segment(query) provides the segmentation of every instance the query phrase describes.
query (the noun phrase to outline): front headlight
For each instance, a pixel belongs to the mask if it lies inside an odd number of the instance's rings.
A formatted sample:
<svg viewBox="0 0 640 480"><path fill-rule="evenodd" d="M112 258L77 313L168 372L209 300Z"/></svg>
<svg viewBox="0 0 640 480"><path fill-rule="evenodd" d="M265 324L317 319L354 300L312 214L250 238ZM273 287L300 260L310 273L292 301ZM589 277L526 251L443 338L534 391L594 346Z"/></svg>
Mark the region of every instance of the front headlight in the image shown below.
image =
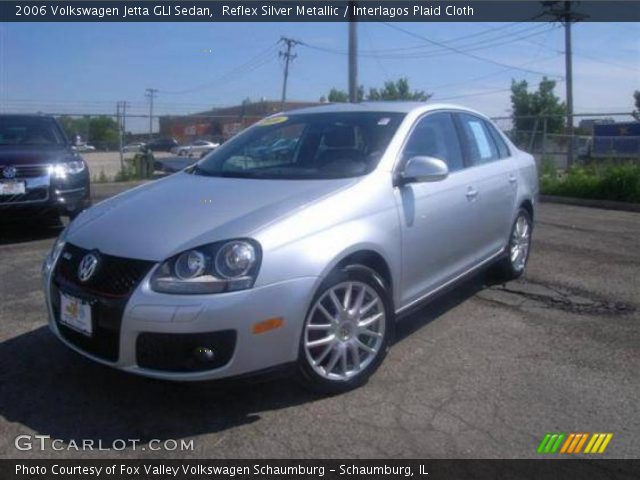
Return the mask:
<svg viewBox="0 0 640 480"><path fill-rule="evenodd" d="M74 175L80 173L85 170L85 163L81 160L76 160L55 164L49 165L49 171L50 175L56 178L63 179L70 175Z"/></svg>
<svg viewBox="0 0 640 480"><path fill-rule="evenodd" d="M218 293L242 290L251 288L255 282L260 265L261 257L261 247L256 241L249 239L239 239L223 242L218 242L186 251L167 260L158 267L151 278L151 287L154 291L162 293L187 294L205 294Z"/></svg>
<svg viewBox="0 0 640 480"><path fill-rule="evenodd" d="M52 248L46 257L42 267L42 271L43 275L47 275L55 265L58 259L64 248L66 242L66 238L67 226L58 237L55 242Z"/></svg>

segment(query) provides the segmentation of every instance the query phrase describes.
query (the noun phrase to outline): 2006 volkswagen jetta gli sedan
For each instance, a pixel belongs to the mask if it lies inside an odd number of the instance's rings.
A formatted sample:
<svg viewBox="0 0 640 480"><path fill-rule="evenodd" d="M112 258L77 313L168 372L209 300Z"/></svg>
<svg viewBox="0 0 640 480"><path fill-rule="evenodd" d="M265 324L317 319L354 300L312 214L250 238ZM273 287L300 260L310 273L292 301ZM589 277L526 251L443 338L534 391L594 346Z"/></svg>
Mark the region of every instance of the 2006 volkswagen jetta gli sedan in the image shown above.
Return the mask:
<svg viewBox="0 0 640 480"><path fill-rule="evenodd" d="M95 361L138 374L173 380L206 380L248 374L283 366L295 366L296 374L307 386L326 392L343 391L363 383L381 363L390 343L396 318L480 268L496 263L507 280L522 275L528 257L537 192L537 175L533 158L515 147L485 116L463 108L445 105L375 103L313 107L271 116L251 127L182 172L126 192L97 205L78 216L60 236L44 264L44 280L51 329L63 343Z"/></svg>

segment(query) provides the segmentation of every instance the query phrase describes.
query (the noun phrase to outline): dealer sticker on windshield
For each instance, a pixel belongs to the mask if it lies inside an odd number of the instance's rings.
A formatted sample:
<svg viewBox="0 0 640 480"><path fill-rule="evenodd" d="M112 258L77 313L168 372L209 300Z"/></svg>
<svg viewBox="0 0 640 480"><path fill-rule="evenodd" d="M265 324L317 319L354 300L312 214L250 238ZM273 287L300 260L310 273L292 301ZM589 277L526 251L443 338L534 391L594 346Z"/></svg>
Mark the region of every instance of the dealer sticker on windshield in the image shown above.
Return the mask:
<svg viewBox="0 0 640 480"><path fill-rule="evenodd" d="M277 116L275 117L270 117L263 120L258 123L259 126L268 126L286 122L289 118L286 116Z"/></svg>

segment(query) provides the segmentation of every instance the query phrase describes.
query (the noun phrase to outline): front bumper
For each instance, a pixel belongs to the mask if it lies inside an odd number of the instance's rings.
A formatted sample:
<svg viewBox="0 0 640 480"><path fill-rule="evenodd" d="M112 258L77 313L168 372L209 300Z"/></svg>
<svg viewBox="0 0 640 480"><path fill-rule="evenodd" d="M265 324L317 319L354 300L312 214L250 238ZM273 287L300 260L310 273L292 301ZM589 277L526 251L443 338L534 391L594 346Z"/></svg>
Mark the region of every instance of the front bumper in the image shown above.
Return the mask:
<svg viewBox="0 0 640 480"><path fill-rule="evenodd" d="M0 196L0 210L15 212L21 215L35 214L52 211L56 211L61 214L74 214L90 206L90 183L87 169L84 173L63 181L51 178L49 174L34 177L16 178L17 181L25 182L25 194L10 196Z"/></svg>
<svg viewBox="0 0 640 480"><path fill-rule="evenodd" d="M249 374L295 361L298 355L299 338L306 313L317 281L316 277L305 277L242 291L211 295L170 295L153 292L149 286L150 272L135 290L130 298L121 300L122 305L111 304L117 313L120 308L121 316L118 328L104 322L95 329L94 335L114 335L117 347L115 356L111 356L73 336L58 322L57 297L60 287L68 294L87 297L87 292L71 291L68 285L59 285L54 278L55 267L45 273L44 282L50 329L68 347L97 362L132 373L160 379L187 381L218 379ZM173 345L201 338L205 347L210 341L215 355L221 354L226 361L210 369L193 371L182 368L147 368L141 364L149 364L139 352L149 344L149 338L168 341L168 356ZM258 323L271 318L283 319L281 327L262 333L254 333L253 328ZM110 302L114 300L95 298L95 294L93 300Z"/></svg>

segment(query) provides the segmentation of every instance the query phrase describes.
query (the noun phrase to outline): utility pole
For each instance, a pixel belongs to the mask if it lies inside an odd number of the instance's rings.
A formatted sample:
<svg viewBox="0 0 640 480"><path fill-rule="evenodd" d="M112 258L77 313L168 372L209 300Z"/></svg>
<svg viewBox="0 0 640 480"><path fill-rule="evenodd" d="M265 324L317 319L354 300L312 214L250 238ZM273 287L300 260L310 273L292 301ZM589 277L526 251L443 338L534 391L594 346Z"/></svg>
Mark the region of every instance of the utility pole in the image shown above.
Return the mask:
<svg viewBox="0 0 640 480"><path fill-rule="evenodd" d="M586 19L588 15L572 11L572 1L566 1L562 2L556 1L543 1L542 4L546 9L545 14L552 16L564 26L565 36L565 75L566 97L566 115L567 131L570 140L567 155L567 167L571 167L574 161L574 132L573 117L574 113L573 108L573 83L572 60L572 42L571 27L572 23L578 21ZM561 2L563 7L558 7Z"/></svg>
<svg viewBox="0 0 640 480"><path fill-rule="evenodd" d="M124 164L123 151L125 130L126 114L126 110L128 102L124 101L118 101L117 104L117 120L119 132L119 146L120 160L121 170L125 169L124 168Z"/></svg>
<svg viewBox="0 0 640 480"><path fill-rule="evenodd" d="M157 94L158 89L152 88L147 88L145 91L145 96L147 96L150 100L149 126L149 139L152 140L153 128L153 113L154 99Z"/></svg>
<svg viewBox="0 0 640 480"><path fill-rule="evenodd" d="M122 102L118 101L117 104L116 113L118 129L119 148L119 152L121 172L123 170L124 161L123 156L123 146L122 129L122 125L121 108Z"/></svg>
<svg viewBox="0 0 640 480"><path fill-rule="evenodd" d="M348 6L349 10L348 37L348 73L349 99L351 103L358 103L358 83L357 52L357 26L355 13L356 1L349 1Z"/></svg>
<svg viewBox="0 0 640 480"><path fill-rule="evenodd" d="M287 85L289 72L289 68L290 62L298 56L292 53L292 49L297 45L303 43L294 39L286 37L281 37L280 42L284 44L286 48L286 50L278 52L280 57L285 59L284 77L283 82L281 101L281 109L283 111L286 100Z"/></svg>

